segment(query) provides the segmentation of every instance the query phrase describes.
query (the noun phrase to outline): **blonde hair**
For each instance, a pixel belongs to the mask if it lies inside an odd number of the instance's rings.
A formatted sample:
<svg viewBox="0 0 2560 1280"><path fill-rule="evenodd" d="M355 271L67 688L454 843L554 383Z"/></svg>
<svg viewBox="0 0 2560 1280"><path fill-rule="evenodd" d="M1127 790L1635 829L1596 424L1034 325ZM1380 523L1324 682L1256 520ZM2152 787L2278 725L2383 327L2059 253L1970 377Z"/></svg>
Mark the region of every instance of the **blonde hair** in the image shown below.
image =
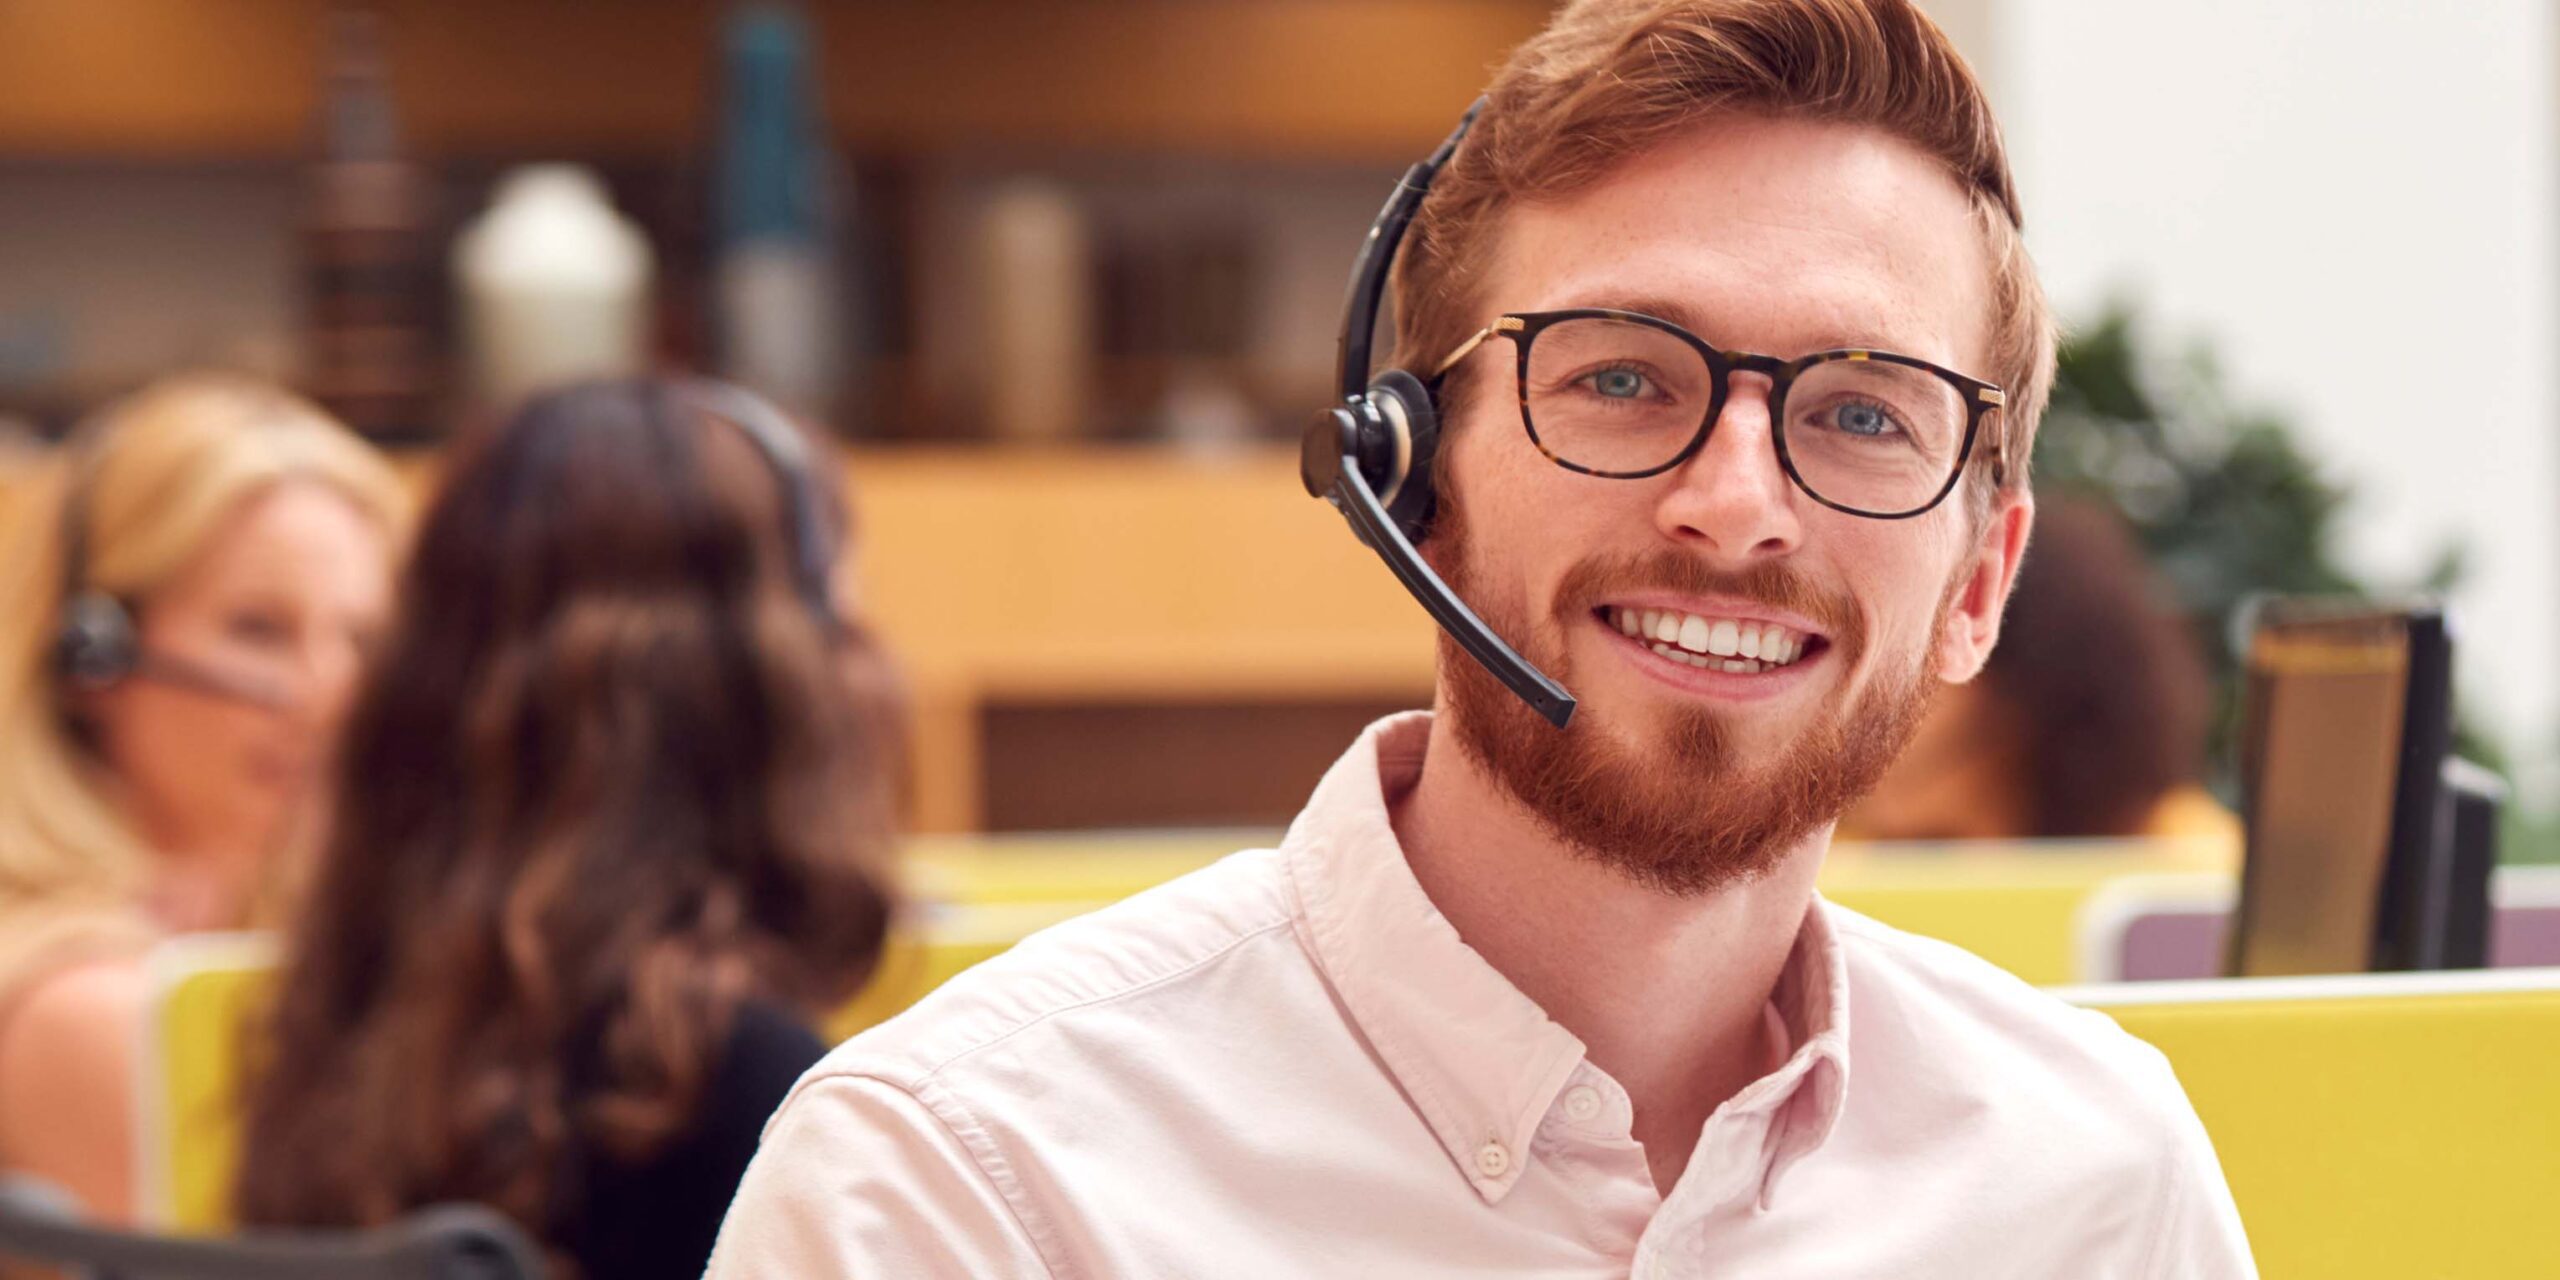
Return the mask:
<svg viewBox="0 0 2560 1280"><path fill-rule="evenodd" d="M1992 259L1992 377L2007 392L1996 449L2005 488L2021 489L2055 367L2055 328L2021 237L2022 217L1997 122L1979 82L1948 39L1910 0L1574 0L1517 50L1488 87L1486 107L1418 210L1395 265L1396 365L1413 369L1440 358L1485 321L1482 270L1504 214L1512 204L1560 198L1597 183L1622 163L1705 119L1759 115L1870 126L1904 140L1941 164L1965 192Z"/></svg>
<svg viewBox="0 0 2560 1280"><path fill-rule="evenodd" d="M115 796L111 780L70 723L53 656L67 598L78 591L98 591L129 603L146 599L195 559L231 512L282 481L309 478L337 491L396 539L405 529L409 501L390 463L318 407L271 384L235 375L190 373L156 383L108 406L81 430L70 449L12 483L5 533L0 533L0 917L36 901L108 905L130 900L148 859ZM68 563L75 520L81 545L76 569Z"/></svg>

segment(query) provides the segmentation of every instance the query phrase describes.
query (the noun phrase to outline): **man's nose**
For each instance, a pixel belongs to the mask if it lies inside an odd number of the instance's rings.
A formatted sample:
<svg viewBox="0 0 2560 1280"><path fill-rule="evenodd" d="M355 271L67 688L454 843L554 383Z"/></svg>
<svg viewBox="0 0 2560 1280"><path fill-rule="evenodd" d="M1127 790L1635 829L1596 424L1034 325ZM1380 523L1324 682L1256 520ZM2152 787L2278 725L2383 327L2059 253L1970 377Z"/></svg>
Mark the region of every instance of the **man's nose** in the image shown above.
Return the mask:
<svg viewBox="0 0 2560 1280"><path fill-rule="evenodd" d="M1736 375L1734 386L1696 453L1665 477L1671 482L1657 505L1657 525L1665 535L1734 567L1794 551L1802 539L1795 489L1781 467L1775 445L1767 379L1752 375Z"/></svg>

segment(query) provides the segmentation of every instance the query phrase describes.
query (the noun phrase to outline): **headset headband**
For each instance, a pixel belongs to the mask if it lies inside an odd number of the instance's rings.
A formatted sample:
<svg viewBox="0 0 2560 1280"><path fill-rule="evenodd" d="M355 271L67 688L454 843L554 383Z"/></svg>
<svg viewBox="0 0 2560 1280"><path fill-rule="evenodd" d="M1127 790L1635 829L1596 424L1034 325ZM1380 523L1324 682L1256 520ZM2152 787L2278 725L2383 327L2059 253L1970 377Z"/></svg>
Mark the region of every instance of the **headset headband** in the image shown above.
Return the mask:
<svg viewBox="0 0 2560 1280"><path fill-rule="evenodd" d="M1355 263L1346 298L1343 325L1338 342L1338 394L1347 399L1364 395L1370 378L1373 335L1390 268L1411 221L1441 168L1449 161L1487 103L1480 96L1438 148L1404 173L1371 227Z"/></svg>
<svg viewBox="0 0 2560 1280"><path fill-rule="evenodd" d="M831 573L837 550L807 440L782 412L763 397L731 383L697 377L680 383L680 395L697 409L736 428L767 461L782 491L795 591L832 631L841 624L833 603Z"/></svg>

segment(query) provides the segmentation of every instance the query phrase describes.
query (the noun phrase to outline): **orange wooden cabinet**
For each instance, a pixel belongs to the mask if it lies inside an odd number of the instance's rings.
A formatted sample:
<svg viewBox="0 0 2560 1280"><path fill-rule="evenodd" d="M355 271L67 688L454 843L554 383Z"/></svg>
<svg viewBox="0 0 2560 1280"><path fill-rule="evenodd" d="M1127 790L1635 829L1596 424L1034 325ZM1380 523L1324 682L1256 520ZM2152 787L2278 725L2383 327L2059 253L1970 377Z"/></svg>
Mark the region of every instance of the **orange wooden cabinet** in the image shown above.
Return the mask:
<svg viewBox="0 0 2560 1280"><path fill-rule="evenodd" d="M1430 620L1332 512L1300 489L1294 452L1266 449L1208 459L1152 448L870 450L851 460L860 523L856 592L909 672L916 694L916 825L933 832L978 829L986 811L983 729L989 707L1070 704L1426 704L1431 692L1434 650Z"/></svg>

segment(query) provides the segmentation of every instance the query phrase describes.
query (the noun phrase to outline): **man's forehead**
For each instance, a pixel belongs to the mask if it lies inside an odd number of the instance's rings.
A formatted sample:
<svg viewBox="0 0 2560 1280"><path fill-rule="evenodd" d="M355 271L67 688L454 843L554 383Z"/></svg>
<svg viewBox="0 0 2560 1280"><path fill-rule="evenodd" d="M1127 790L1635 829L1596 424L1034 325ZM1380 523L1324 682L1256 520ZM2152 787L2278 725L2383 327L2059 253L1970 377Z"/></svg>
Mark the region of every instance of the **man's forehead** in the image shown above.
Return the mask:
<svg viewBox="0 0 2560 1280"><path fill-rule="evenodd" d="M1990 263L1983 237L1964 193L1936 161L1879 129L1817 122L1739 118L1701 126L1624 162L1599 182L1568 195L1515 206L1502 221L1487 304L1494 311L1601 305L1644 311L1688 326L1712 342L1784 355L1838 347L1879 347L1931 358L1983 375L1990 328Z"/></svg>

